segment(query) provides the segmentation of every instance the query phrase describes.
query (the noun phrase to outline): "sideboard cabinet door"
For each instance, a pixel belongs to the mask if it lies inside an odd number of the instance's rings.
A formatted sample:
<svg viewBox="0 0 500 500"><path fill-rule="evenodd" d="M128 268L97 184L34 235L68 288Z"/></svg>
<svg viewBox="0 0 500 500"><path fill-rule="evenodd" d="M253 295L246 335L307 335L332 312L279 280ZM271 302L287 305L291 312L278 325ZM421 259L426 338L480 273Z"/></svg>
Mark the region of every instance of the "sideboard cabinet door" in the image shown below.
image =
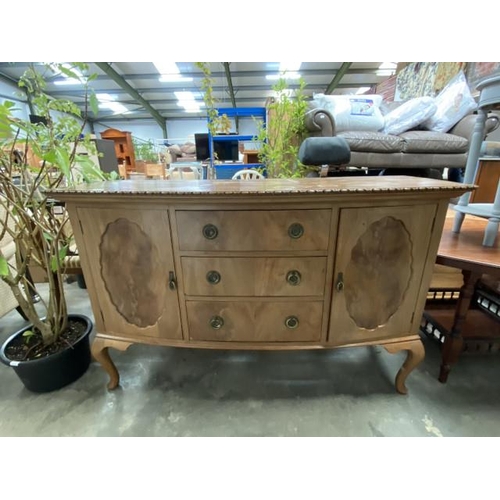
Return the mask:
<svg viewBox="0 0 500 500"><path fill-rule="evenodd" d="M410 334L411 323L426 261L433 222L437 207L433 204L398 207L378 207L345 209L341 211L333 281L332 304L329 331L329 342L335 345L349 344Z"/></svg>
<svg viewBox="0 0 500 500"><path fill-rule="evenodd" d="M168 211L157 209L132 209L78 208L78 214L88 259L92 266L91 271L97 299L105 328L105 333L128 336L178 339L182 337L176 280L170 232Z"/></svg>

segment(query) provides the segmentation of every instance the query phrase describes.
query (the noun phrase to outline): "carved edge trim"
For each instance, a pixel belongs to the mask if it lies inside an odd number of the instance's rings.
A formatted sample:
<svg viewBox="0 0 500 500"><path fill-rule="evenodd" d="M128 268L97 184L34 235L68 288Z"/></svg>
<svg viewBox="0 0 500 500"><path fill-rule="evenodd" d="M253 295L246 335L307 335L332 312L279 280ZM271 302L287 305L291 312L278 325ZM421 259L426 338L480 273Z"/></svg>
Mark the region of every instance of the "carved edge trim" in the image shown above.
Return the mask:
<svg viewBox="0 0 500 500"><path fill-rule="evenodd" d="M117 191L101 189L86 189L58 190L48 191L48 193L56 196L59 194L101 194L121 196L128 195L152 195L163 196L167 195L178 196L216 196L239 195L267 196L272 195L320 194L363 193L385 193L434 192L451 191L460 192L474 189L475 185L464 184L459 187L454 186L424 187L411 187L363 188L316 189L297 189L257 191L249 190L208 191L184 190L181 189L169 191L171 190L123 190Z"/></svg>

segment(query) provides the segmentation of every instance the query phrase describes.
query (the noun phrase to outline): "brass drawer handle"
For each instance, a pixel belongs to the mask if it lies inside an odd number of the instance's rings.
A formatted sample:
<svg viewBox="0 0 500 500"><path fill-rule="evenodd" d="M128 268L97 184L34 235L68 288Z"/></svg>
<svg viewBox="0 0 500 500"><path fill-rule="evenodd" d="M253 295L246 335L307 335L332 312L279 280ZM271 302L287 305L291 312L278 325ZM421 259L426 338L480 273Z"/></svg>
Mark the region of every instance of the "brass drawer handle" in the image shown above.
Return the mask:
<svg viewBox="0 0 500 500"><path fill-rule="evenodd" d="M211 240L215 239L218 235L218 230L216 226L212 224L206 224L203 228L202 232L204 237L207 239Z"/></svg>
<svg viewBox="0 0 500 500"><path fill-rule="evenodd" d="M176 289L176 281L174 272L170 271L169 274L169 283L168 283L170 291L175 291Z"/></svg>
<svg viewBox="0 0 500 500"><path fill-rule="evenodd" d="M288 231L288 235L293 239L298 239L303 236L304 232L304 230L303 226L299 223L294 223L289 226Z"/></svg>
<svg viewBox="0 0 500 500"><path fill-rule="evenodd" d="M285 326L289 329L294 329L298 327L299 325L299 321L297 317L295 316L290 316L285 319Z"/></svg>
<svg viewBox="0 0 500 500"><path fill-rule="evenodd" d="M335 285L338 292L342 292L344 288L343 273L338 273L337 282L336 280L336 285Z"/></svg>
<svg viewBox="0 0 500 500"><path fill-rule="evenodd" d="M214 316L210 319L209 323L210 327L217 330L221 328L224 324L224 321L222 317L218 316Z"/></svg>
<svg viewBox="0 0 500 500"><path fill-rule="evenodd" d="M219 283L221 280L221 276L219 272L212 270L207 273L206 278L209 284L215 285Z"/></svg>
<svg viewBox="0 0 500 500"><path fill-rule="evenodd" d="M301 273L296 270L292 270L288 272L286 276L286 280L290 285L295 286L299 285L301 281Z"/></svg>

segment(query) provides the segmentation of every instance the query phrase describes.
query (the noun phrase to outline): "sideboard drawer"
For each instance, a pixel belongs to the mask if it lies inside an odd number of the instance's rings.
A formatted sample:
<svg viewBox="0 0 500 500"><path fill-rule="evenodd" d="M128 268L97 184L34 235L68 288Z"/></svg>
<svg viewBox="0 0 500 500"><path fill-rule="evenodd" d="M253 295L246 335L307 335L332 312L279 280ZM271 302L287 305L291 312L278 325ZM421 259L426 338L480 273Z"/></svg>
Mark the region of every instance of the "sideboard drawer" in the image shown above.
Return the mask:
<svg viewBox="0 0 500 500"><path fill-rule="evenodd" d="M225 258L211 257L181 257L184 288L185 295L198 296L315 296L320 297L324 296L326 269L327 261L326 257L311 257L257 258L229 257Z"/></svg>
<svg viewBox="0 0 500 500"><path fill-rule="evenodd" d="M319 301L296 301L288 302L256 301L212 301L186 301L189 333L190 340L211 341L257 342L296 342L319 341L321 337L323 302Z"/></svg>
<svg viewBox="0 0 500 500"><path fill-rule="evenodd" d="M185 251L293 251L309 250L326 251L328 246L330 227L331 211L322 209L305 210L203 211L177 211L176 216L180 250Z"/></svg>

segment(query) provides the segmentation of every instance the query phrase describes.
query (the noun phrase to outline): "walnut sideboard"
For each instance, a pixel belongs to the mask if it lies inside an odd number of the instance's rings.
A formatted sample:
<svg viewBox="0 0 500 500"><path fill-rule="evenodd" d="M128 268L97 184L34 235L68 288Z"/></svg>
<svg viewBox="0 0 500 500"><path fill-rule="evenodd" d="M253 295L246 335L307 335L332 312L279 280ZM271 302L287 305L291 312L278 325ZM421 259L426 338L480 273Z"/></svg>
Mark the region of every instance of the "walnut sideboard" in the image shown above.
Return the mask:
<svg viewBox="0 0 500 500"><path fill-rule="evenodd" d="M124 350L134 343L182 347L234 349L303 349L382 345L390 354L405 349L409 353L396 378L396 390L406 394L405 379L425 355L418 331L449 200L474 187L430 179L396 176L376 177L225 181L121 181L98 183L53 192L53 196L66 203L79 252L94 315L97 333L91 351L110 376L109 389L117 387L120 377L107 348Z"/></svg>

